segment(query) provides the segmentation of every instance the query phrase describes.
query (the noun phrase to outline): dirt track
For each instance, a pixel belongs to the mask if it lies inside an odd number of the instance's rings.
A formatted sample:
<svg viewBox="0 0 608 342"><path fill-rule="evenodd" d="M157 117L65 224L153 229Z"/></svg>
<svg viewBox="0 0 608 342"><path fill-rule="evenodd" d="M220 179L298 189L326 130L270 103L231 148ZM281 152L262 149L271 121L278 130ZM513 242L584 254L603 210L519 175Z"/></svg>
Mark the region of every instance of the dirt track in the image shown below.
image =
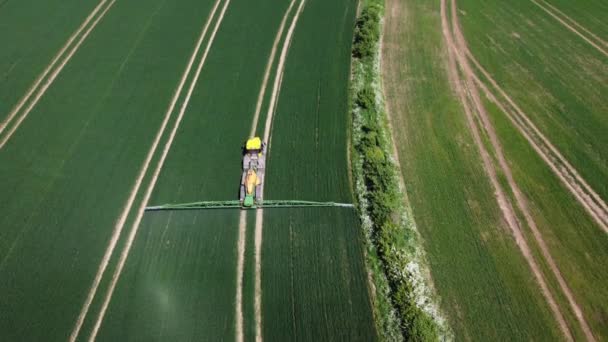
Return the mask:
<svg viewBox="0 0 608 342"><path fill-rule="evenodd" d="M508 117L515 126L529 142L533 148L585 209L603 230L608 234L608 205L583 178L580 174L534 124L529 117L497 83L472 54L465 44L462 48L468 58L506 102L502 104L479 78L473 73L474 80L490 100L494 102ZM573 28L543 6L547 6L564 17L604 45L608 45L605 41L586 29L555 7L543 0L539 0L543 5L535 0L530 0L574 32L587 40L581 33Z"/></svg>
<svg viewBox="0 0 608 342"><path fill-rule="evenodd" d="M494 148L500 148L494 132L488 125L487 116L480 99L478 91L472 80L472 71L461 50L463 41L457 35L455 43L449 24L446 11L446 0L441 0L442 31L447 44L449 62L448 71L451 82L460 98L464 108L468 124L470 128L475 142L479 149L485 171L494 189L499 206L509 227L514 235L516 242L529 265L541 289L542 293L550 307L560 328L566 339L573 340L562 313L551 293L527 242L513 208L497 178L496 171L490 156L482 141L480 132L481 128L476 125L471 106L475 106ZM505 163L501 150L496 150L497 156L504 173ZM465 75L465 81L461 79L456 61ZM453 21L453 30L459 32L457 21ZM452 1L452 14L455 15L455 2Z"/></svg>

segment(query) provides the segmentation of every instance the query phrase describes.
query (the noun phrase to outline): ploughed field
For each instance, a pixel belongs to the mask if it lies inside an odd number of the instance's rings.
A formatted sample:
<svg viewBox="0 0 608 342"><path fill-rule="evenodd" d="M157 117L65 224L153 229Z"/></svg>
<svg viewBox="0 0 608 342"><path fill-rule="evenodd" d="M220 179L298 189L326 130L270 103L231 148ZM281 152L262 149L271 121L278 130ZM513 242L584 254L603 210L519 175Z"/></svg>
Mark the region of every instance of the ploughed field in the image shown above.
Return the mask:
<svg viewBox="0 0 608 342"><path fill-rule="evenodd" d="M348 0L332 1L309 0L248 2L240 0L110 1L49 1L42 5L26 2L0 2L0 19L2 45L11 47L0 52L0 313L0 336L7 340L204 340L231 339L369 340L376 339L356 212L346 208L268 209L262 211L220 210L143 212L146 205L236 199L241 170L241 146L252 132L269 139L264 199L352 202L347 163L347 99L350 47L356 2Z"/></svg>

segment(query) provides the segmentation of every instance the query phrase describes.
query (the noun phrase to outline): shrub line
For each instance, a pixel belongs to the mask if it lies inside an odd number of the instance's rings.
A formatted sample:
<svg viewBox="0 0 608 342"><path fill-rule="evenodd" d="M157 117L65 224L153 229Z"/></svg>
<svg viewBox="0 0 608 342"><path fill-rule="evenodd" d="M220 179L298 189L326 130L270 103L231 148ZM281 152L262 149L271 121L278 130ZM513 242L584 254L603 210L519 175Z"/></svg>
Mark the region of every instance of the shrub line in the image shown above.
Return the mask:
<svg viewBox="0 0 608 342"><path fill-rule="evenodd" d="M356 202L361 221L366 249L366 265L370 273L375 324L381 341L425 341L448 340L453 338L445 320L439 311L422 245L403 184L399 182L398 166L392 155L393 147L381 85L380 58L380 45L384 11L384 0L361 0L360 12L356 21L352 49L350 103L352 126L351 167L355 182Z"/></svg>

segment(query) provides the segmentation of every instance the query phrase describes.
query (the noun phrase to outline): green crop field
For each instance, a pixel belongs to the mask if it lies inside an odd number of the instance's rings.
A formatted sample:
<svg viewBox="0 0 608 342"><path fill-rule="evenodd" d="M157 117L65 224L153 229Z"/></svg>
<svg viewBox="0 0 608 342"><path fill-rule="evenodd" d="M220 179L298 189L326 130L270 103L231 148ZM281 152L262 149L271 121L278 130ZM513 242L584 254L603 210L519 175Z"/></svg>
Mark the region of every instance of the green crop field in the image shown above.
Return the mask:
<svg viewBox="0 0 608 342"><path fill-rule="evenodd" d="M591 32L605 40L608 35L608 24L605 19L605 14L608 9L608 5L606 2L599 0L587 0L580 2L576 2L565 0L552 0L549 3L558 10L566 14L577 22L582 24Z"/></svg>
<svg viewBox="0 0 608 342"><path fill-rule="evenodd" d="M0 40L3 44L0 50L0 122L4 120L8 114L53 57L65 43L71 35L96 5L96 1L90 0L83 1L77 0L60 1L54 0L41 2L34 0L27 0L23 1L0 1Z"/></svg>
<svg viewBox="0 0 608 342"><path fill-rule="evenodd" d="M531 1L520 1L510 4L481 4L474 0L462 0L459 4L462 25L471 51L504 89L602 197L608 199L608 136L607 103L604 95L608 90L608 55L604 55L578 36L567 29ZM579 8L589 13L594 13L593 7L580 2ZM595 13L608 13L608 9L598 8ZM588 21L583 19L579 24L586 26ZM606 39L605 30L598 33Z"/></svg>
<svg viewBox="0 0 608 342"><path fill-rule="evenodd" d="M484 94L482 85L477 87L500 145L492 144L488 128L483 128L482 139L484 149L490 149L491 163L512 205L526 241L565 322L565 330L576 339L586 339L584 325L597 340L605 339L608 325L606 307L608 296L605 286L608 238L598 222L594 220L507 116L507 112L495 104L491 97L500 98L501 94L491 83L495 81L521 110L603 200L608 198L606 141L608 103L603 95L608 89L607 56L531 1L497 2L462 0L456 3L455 13L459 24L455 24L450 14L455 2L447 1L448 36L460 25L471 53L467 58L473 71L491 93ZM406 187L430 260L433 279L457 339L490 340L557 339L562 333L521 249L516 243L495 199L496 191L489 182L462 105L448 77L450 53L443 34L439 2L417 1L388 1L383 54L385 89ZM577 29L599 47L606 34L605 18L608 13L604 3L596 1L573 2L537 1L558 8L562 21L574 19L581 26ZM467 72L461 62L458 72L464 83ZM515 183L509 182L505 172L510 169ZM581 308L582 317L576 316L573 304ZM506 166L500 164L498 154L504 154ZM481 126L481 114L477 113L476 126ZM522 208L522 202L530 213L527 218ZM475 60L489 73L485 76ZM507 111L514 112L502 98ZM522 193L517 197L513 185ZM580 27L588 29L598 40ZM472 100L469 107L477 111Z"/></svg>
<svg viewBox="0 0 608 342"><path fill-rule="evenodd" d="M427 334L426 320L444 316L455 340L604 340L608 338L608 138L608 6L604 1L530 0L506 1L454 0L389 0L361 3L357 0L160 0L0 1L0 341L106 340L376 341L400 329L407 339ZM356 117L365 96L379 109L386 105L407 201L377 226L368 229L366 195L353 193L353 182L368 191L385 180L386 203L395 202L394 184L381 177L359 179L359 160L383 160L385 177L391 166L383 149L358 151L359 128ZM363 198L359 211L351 207L190 210L146 210L146 206L238 199L244 141L255 134L267 142L265 178L260 190L264 200L294 200L351 203ZM356 50L378 39L373 29L355 21L357 11L384 2L380 73ZM421 246L400 246L387 240L399 234L399 219L419 230ZM358 92L359 67L368 65L371 80ZM414 231L404 231L403 244L419 244ZM382 121L372 133L385 134ZM426 259L432 284L421 283L426 280ZM352 36L355 65L351 71Z"/></svg>
<svg viewBox="0 0 608 342"><path fill-rule="evenodd" d="M203 17L209 9L209 4L192 5L185 2L171 4L163 1L154 1L143 7L138 3L118 2L99 25L21 126L0 152L1 233L0 246L1 273L0 292L5 294L0 301L1 311L11 318L2 320L0 330L7 340L55 340L67 338L82 306L116 222L156 129L192 47ZM182 26L172 25L178 19ZM172 51L165 49L170 43Z"/></svg>
<svg viewBox="0 0 608 342"><path fill-rule="evenodd" d="M348 179L347 148L346 144L349 121L347 117L347 88L338 85L348 83L350 46L356 1L308 1L298 24L282 84L281 96L274 121L268 173L267 195L269 199L294 199L353 202ZM372 319L362 252L361 233L355 212L350 209L321 208L305 209L270 210L264 214L264 244L262 250L262 290L264 329L264 337L273 341L304 340L351 340L371 341L376 338Z"/></svg>
<svg viewBox="0 0 608 342"><path fill-rule="evenodd" d="M505 90L531 118L539 128L556 146L604 200L608 198L608 139L605 133L608 129L608 103L603 95L608 91L608 56L603 54L532 2L523 2L506 6L502 4L486 7L475 1L462 1L459 9L467 14L461 16L465 35L473 53ZM601 339L608 337L608 312L602 303L608 303L608 292L605 287L608 277L603 270L608 258L608 237L581 208L573 197L523 139L498 111L494 111L495 125L517 180L530 203L536 220L553 256L594 334ZM608 14L608 9L600 5L579 3L577 22L605 38L606 31L593 25L594 19L582 15ZM567 7L561 13L570 13ZM564 308L569 305L562 299ZM483 30L485 38L479 34Z"/></svg>
<svg viewBox="0 0 608 342"><path fill-rule="evenodd" d="M99 340L111 341L120 340L192 340L213 337L229 339L234 335L234 313L236 286L236 248L238 219L231 210L201 212L194 211L178 212L159 212L146 215L136 242L131 251L130 259L115 293L103 327L98 336Z"/></svg>
<svg viewBox="0 0 608 342"><path fill-rule="evenodd" d="M390 0L387 7L387 32L384 44L386 62L384 71L387 99L392 115L396 139L409 198L429 256L434 281L457 338L480 340L530 339L534 336L546 336L549 340L556 337L558 333L517 249L501 222L500 211L492 197L492 189L484 177L473 141L467 129L463 113L456 98L452 96L445 68L438 3L414 0L406 5ZM400 63L408 67L395 68ZM401 84L402 79L412 80Z"/></svg>
<svg viewBox="0 0 608 342"><path fill-rule="evenodd" d="M268 175L274 182L269 182L267 190L269 198L284 199L291 198L307 200L353 202L349 183L346 139L349 122L347 104L348 87L338 86L348 83L350 50L356 2L352 0L343 0L335 2L312 1L307 4L299 22L290 51L290 58L287 62L281 93L274 121ZM319 45L314 50L309 47L314 44ZM317 37L327 35L322 41Z"/></svg>
<svg viewBox="0 0 608 342"><path fill-rule="evenodd" d="M320 208L322 209L299 209L269 210L265 215L263 258L262 270L264 337L271 341L317 340L330 341L340 340L349 341L368 341L376 339L372 320L370 303L367 294L366 276L364 268L357 217L351 209Z"/></svg>
<svg viewBox="0 0 608 342"><path fill-rule="evenodd" d="M0 21L0 25L20 32L19 44L0 53L0 119L4 119L70 36L99 3L104 5L80 35L83 44L70 46L74 53L60 70L56 65L36 89L41 95L28 110L23 108L0 135L0 201L0 310L0 339L4 340L240 340L266 339L376 339L358 217L353 209L337 208L263 210L265 216L260 275L256 268L256 211L246 213L245 225L240 224L241 210L142 212L143 205L210 200L232 200L238 197L242 142L248 137L273 44L284 15L286 23L269 71L269 80L256 132L263 136L274 80L281 79L272 131L272 147L268 153L266 199L352 202L347 156L349 60L356 1L276 1L206 0L153 1L110 0L97 2L48 2L32 11L33 3L0 2L0 19L10 14L11 21ZM261 279L261 327L256 326L256 279ZM16 35L2 30L0 43L16 40ZM284 78L279 60L285 45ZM287 309L292 320L281 322ZM244 226L243 250L239 240Z"/></svg>

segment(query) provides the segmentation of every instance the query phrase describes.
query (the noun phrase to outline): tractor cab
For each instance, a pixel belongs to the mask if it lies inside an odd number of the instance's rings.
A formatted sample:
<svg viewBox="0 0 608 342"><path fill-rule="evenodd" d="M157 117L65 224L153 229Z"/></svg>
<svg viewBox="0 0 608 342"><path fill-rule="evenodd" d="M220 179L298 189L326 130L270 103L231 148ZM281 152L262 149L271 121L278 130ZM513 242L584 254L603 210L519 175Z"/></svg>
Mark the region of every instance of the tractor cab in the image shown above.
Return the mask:
<svg viewBox="0 0 608 342"><path fill-rule="evenodd" d="M255 138L248 139L245 144L245 153L248 154L261 154L263 150L265 144L263 143L259 137L253 137Z"/></svg>

